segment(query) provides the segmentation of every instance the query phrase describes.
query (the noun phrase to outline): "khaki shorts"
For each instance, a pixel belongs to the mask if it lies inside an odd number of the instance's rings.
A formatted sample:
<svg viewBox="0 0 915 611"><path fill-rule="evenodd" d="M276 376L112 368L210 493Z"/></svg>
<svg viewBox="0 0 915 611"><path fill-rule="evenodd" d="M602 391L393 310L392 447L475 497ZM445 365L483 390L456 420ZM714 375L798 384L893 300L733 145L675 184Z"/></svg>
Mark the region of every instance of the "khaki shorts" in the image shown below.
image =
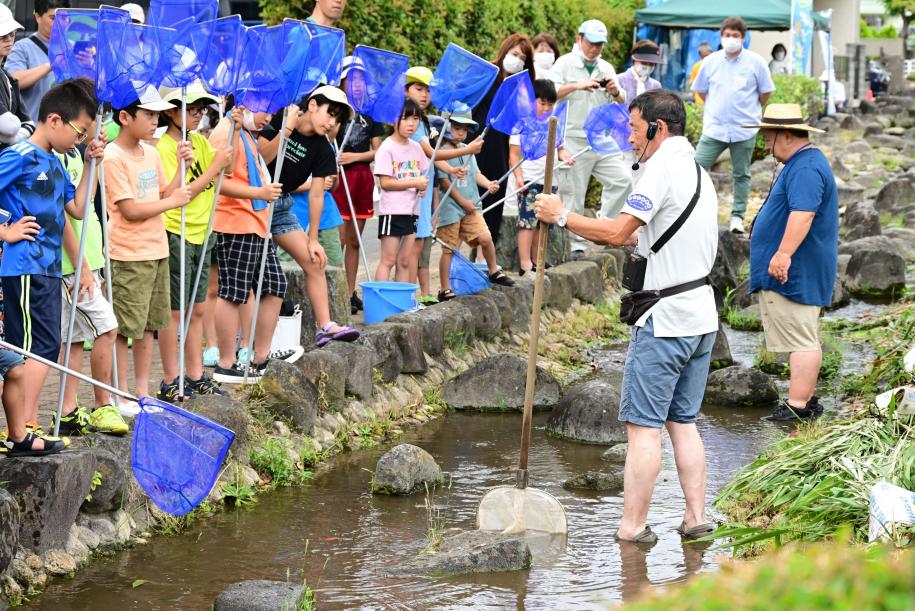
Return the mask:
<svg viewBox="0 0 915 611"><path fill-rule="evenodd" d="M489 235L489 230L482 214L478 210L464 216L459 222L450 224L439 228L436 235L446 244L453 249L459 247L462 242L475 248L480 237L484 235Z"/></svg>
<svg viewBox="0 0 915 611"><path fill-rule="evenodd" d="M787 353L794 352L815 352L821 349L818 334L818 320L820 312L820 306L803 304L793 301L773 291L762 290L759 295L759 303L767 350L771 352Z"/></svg>
<svg viewBox="0 0 915 611"><path fill-rule="evenodd" d="M112 294L114 311L119 324L119 336L135 339L141 339L147 331L165 330L170 325L171 319L168 257L159 260L145 261L111 261L112 273Z"/></svg>
<svg viewBox="0 0 915 611"><path fill-rule="evenodd" d="M119 327L113 308L108 302L102 289L102 278L99 271L94 271L93 276L94 292L91 298L84 294L80 296L82 300L77 302L76 312L71 343L81 343L94 340L101 335ZM62 342L66 342L67 331L72 295L71 290L76 274L70 274L61 278L61 290L64 307L62 312L61 329L61 336Z"/></svg>

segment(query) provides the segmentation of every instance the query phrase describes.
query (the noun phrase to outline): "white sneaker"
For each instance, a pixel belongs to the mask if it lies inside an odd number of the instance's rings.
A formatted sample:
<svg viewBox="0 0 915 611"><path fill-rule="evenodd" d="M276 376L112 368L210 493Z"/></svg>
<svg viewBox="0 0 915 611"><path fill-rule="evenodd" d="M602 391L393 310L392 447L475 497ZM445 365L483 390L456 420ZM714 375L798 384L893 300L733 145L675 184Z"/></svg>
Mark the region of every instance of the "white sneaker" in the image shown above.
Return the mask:
<svg viewBox="0 0 915 611"><path fill-rule="evenodd" d="M745 233L743 223L741 218L735 216L730 218L730 223L729 228L730 232L737 234L741 234Z"/></svg>
<svg viewBox="0 0 915 611"><path fill-rule="evenodd" d="M300 346L296 346L295 348L273 351L268 356L268 360L282 360L288 363L294 363L301 358L304 353L304 347Z"/></svg>
<svg viewBox="0 0 915 611"><path fill-rule="evenodd" d="M138 403L134 401L119 397L115 397L114 400L121 415L125 417L136 417L140 412L140 407Z"/></svg>

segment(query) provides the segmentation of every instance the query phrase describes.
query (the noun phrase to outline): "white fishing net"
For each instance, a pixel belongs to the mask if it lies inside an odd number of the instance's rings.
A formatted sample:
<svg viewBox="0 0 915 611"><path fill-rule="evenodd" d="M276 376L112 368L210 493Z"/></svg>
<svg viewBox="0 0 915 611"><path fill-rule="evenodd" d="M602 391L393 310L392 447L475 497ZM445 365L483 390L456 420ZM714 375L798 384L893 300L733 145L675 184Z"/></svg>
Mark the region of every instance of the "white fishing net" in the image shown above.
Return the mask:
<svg viewBox="0 0 915 611"><path fill-rule="evenodd" d="M531 488L521 489L509 486L494 488L483 497L478 510L478 529L488 531L513 532L534 531L555 534L565 534L569 530L564 510L558 500L547 492Z"/></svg>

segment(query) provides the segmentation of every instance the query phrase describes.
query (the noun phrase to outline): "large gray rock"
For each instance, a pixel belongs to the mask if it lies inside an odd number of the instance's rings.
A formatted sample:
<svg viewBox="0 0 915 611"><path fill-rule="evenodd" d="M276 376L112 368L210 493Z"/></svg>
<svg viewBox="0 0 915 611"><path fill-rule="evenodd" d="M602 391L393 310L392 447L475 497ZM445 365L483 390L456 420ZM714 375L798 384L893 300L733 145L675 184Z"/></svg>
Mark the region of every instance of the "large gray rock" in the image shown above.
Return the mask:
<svg viewBox="0 0 915 611"><path fill-rule="evenodd" d="M582 259L578 261L573 261L554 267L547 272L555 282L556 273L565 273L571 275L574 282L574 296L585 303L601 303L604 299L604 278L600 265L595 262Z"/></svg>
<svg viewBox="0 0 915 611"><path fill-rule="evenodd" d="M235 438L230 448L233 457L247 465L250 448L250 441L248 437L248 414L244 405L230 397L215 395L196 395L185 403L185 408L222 425L235 433ZM110 446L104 446L110 450Z"/></svg>
<svg viewBox="0 0 915 611"><path fill-rule="evenodd" d="M466 531L444 539L436 551L423 554L387 571L392 575L418 575L441 576L512 571L530 568L532 556L524 536L481 531Z"/></svg>
<svg viewBox="0 0 915 611"><path fill-rule="evenodd" d="M281 581L259 580L252 580L234 583L220 592L215 601L213 611L278 611L304 608L304 601L305 591L303 586Z"/></svg>
<svg viewBox="0 0 915 611"><path fill-rule="evenodd" d="M839 206L848 206L848 205L861 202L864 198L866 189L865 187L853 182L846 182L836 179L837 187Z"/></svg>
<svg viewBox="0 0 915 611"><path fill-rule="evenodd" d="M581 490L600 491L604 492L611 491L621 491L624 483L624 478L622 472L609 473L601 471L589 471L566 480L563 484L563 488L570 490Z"/></svg>
<svg viewBox="0 0 915 611"><path fill-rule="evenodd" d="M627 441L625 425L618 420L620 397L618 389L606 380L598 378L574 386L568 389L562 399L552 412L548 421L546 429L549 434L566 439L590 444L613 445Z"/></svg>
<svg viewBox="0 0 915 611"><path fill-rule="evenodd" d="M511 299L508 294L500 291L488 290L482 294L486 296L496 305L499 314L502 330L507 330L511 328L514 322L515 310Z"/></svg>
<svg viewBox="0 0 915 611"><path fill-rule="evenodd" d="M401 444L391 449L378 460L372 482L372 490L374 494L405 495L424 489L427 484L431 488L442 482L443 476L441 469L432 456L426 451L414 445L408 444Z"/></svg>
<svg viewBox="0 0 915 611"><path fill-rule="evenodd" d="M880 215L871 202L865 201L849 204L846 209L843 221L843 223L847 230L846 239L850 241L865 237L880 235L881 233Z"/></svg>
<svg viewBox="0 0 915 611"><path fill-rule="evenodd" d="M511 328L518 330L525 329L529 327L531 313L532 297L532 291L528 291L529 285L523 282L525 277L519 278L514 287L494 286L492 290L505 296L508 300L511 310ZM549 279L545 276L545 289ZM503 323L507 320L503 316Z"/></svg>
<svg viewBox="0 0 915 611"><path fill-rule="evenodd" d="M544 304L559 310L565 311L571 308L572 300L576 297L577 287L577 280L574 272L566 263L546 270L545 274L550 280L551 287L548 300L544 298ZM525 278L529 275L533 278L536 274L526 274Z"/></svg>
<svg viewBox="0 0 915 611"><path fill-rule="evenodd" d="M351 394L362 400L372 399L373 377L373 369L377 362L377 355L373 350L359 342L332 342L321 349L333 353L341 357L345 363L345 385L346 393Z"/></svg>
<svg viewBox="0 0 915 611"><path fill-rule="evenodd" d="M905 286L905 260L896 248L895 244L890 238L883 236L874 236L839 245L839 253L851 254L846 270L845 285L852 294L864 299L891 299L897 297Z"/></svg>
<svg viewBox="0 0 915 611"><path fill-rule="evenodd" d="M381 324L369 325L365 330L361 341L376 354L375 372L379 373L383 382L389 383L394 381L401 372L403 365L403 358L398 340L400 332L396 326Z"/></svg>
<svg viewBox="0 0 915 611"><path fill-rule="evenodd" d="M75 522L80 507L89 491L97 463L94 455L86 449L73 449L53 455L27 458L6 458L0 462L0 481L5 482L4 487L15 499L19 507L19 545L40 555L51 549L63 549L68 540L70 528Z"/></svg>
<svg viewBox="0 0 915 611"><path fill-rule="evenodd" d="M474 320L475 336L481 340L489 341L501 334L502 324L499 308L494 300L487 295L493 291L485 291L484 293L473 295L460 296L454 300L468 307L474 314Z"/></svg>
<svg viewBox="0 0 915 611"><path fill-rule="evenodd" d="M606 450L601 456L601 460L609 462L625 462L628 451L628 443L621 443L613 446Z"/></svg>
<svg viewBox="0 0 915 611"><path fill-rule="evenodd" d="M104 458L98 461L98 470L102 475L102 482L93 493L92 502L85 502L81 508L82 513L102 513L121 508L132 511L146 502L147 496L133 476L131 468L131 455L133 436L132 430L123 436L100 434L72 438L72 448L86 447L95 453L98 460L99 454ZM108 468L112 471L121 471L121 475L106 473L105 456L113 457L113 462L107 462ZM233 451L236 446L233 442Z"/></svg>
<svg viewBox="0 0 915 611"><path fill-rule="evenodd" d="M83 502L82 511L90 513L102 513L114 511L124 506L128 492L128 482L133 475L126 470L130 468L130 463L123 463L112 453L97 447L88 448L94 454L97 464L96 470L100 475L100 482L91 493L91 498Z"/></svg>
<svg viewBox="0 0 915 611"><path fill-rule="evenodd" d="M312 434L319 411L320 402L318 390L296 365L277 360L270 360L261 382L265 397L265 407L274 416L287 419L299 431L308 435Z"/></svg>
<svg viewBox="0 0 915 611"><path fill-rule="evenodd" d="M771 378L760 371L737 365L718 370L709 373L705 394L705 401L710 404L731 407L743 407L769 405L778 400L778 390Z"/></svg>
<svg viewBox="0 0 915 611"><path fill-rule="evenodd" d="M719 327L717 333L715 342L712 349L711 364L711 369L719 369L733 365L734 363L727 336L725 332L723 324L719 321Z"/></svg>
<svg viewBox="0 0 915 611"><path fill-rule="evenodd" d="M15 499L4 489L0 487L0 574L4 573L16 555L19 539L19 508Z"/></svg>
<svg viewBox="0 0 915 611"><path fill-rule="evenodd" d="M313 312L313 308L307 294L306 278L303 269L296 263L283 262L282 267L288 282L286 301L299 305L302 313L301 345L310 347L314 342L317 325ZM328 292L330 315L331 319L341 324L348 324L350 320L349 291L344 269L328 265L325 269L325 276Z"/></svg>
<svg viewBox="0 0 915 611"><path fill-rule="evenodd" d="M454 409L498 410L518 410L523 409L527 366L526 360L510 354L503 353L488 357L444 384L443 391L443 399L448 406ZM534 409L550 409L560 400L560 385L551 374L538 367L535 380Z"/></svg>
<svg viewBox="0 0 915 611"><path fill-rule="evenodd" d="M465 304L459 303L455 300L451 300L426 309L427 312L431 312L442 321L445 346L468 345L475 339L475 322L473 310Z"/></svg>
<svg viewBox="0 0 915 611"><path fill-rule="evenodd" d="M841 275L837 274L834 283L832 298L832 302L828 308L828 309L832 310L843 307L849 304L851 297L843 282L844 272Z"/></svg>
<svg viewBox="0 0 915 611"><path fill-rule="evenodd" d="M396 338L402 359L401 372L411 374L422 374L428 370L428 364L423 349L423 329L421 325L395 322L387 322L382 324L391 325L396 331Z"/></svg>
<svg viewBox="0 0 915 611"><path fill-rule="evenodd" d="M899 136L890 135L885 133L883 134L879 134L869 137L872 144L878 147L883 147L901 150L905 147L906 143L905 139Z"/></svg>
<svg viewBox="0 0 915 611"><path fill-rule="evenodd" d="M601 276L604 280L604 284L614 283L619 280L620 275L616 255L609 251L597 251L586 255L580 260L595 262L599 267Z"/></svg>
<svg viewBox="0 0 915 611"><path fill-rule="evenodd" d="M737 286L739 282L739 274L741 262L741 252L728 247L738 244L726 236L730 233L726 228L719 228L719 246L710 276L712 285L719 289L722 295L727 294L728 290Z"/></svg>
<svg viewBox="0 0 915 611"><path fill-rule="evenodd" d="M879 211L890 211L901 208L910 204L915 204L915 176L907 174L886 183L877 194L875 202L875 208Z"/></svg>
<svg viewBox="0 0 915 611"><path fill-rule="evenodd" d="M884 230L884 235L892 239L901 255L908 261L915 261L915 229L893 227Z"/></svg>
<svg viewBox="0 0 915 611"><path fill-rule="evenodd" d="M444 320L432 307L417 311L407 312L388 318L385 322L415 326L420 329L423 352L432 357L440 356L444 347Z"/></svg>
<svg viewBox="0 0 915 611"><path fill-rule="evenodd" d="M497 263L506 270L515 271L519 268L519 262L517 244L517 213L502 215L500 234L496 247ZM552 264L559 264L569 260L570 250L570 237L567 231L554 227L549 233L548 239L547 260Z"/></svg>
<svg viewBox="0 0 915 611"><path fill-rule="evenodd" d="M295 364L303 374L317 389L322 404L321 408L333 412L339 411L344 404L346 385L346 360L338 354L324 349L315 349L305 353Z"/></svg>

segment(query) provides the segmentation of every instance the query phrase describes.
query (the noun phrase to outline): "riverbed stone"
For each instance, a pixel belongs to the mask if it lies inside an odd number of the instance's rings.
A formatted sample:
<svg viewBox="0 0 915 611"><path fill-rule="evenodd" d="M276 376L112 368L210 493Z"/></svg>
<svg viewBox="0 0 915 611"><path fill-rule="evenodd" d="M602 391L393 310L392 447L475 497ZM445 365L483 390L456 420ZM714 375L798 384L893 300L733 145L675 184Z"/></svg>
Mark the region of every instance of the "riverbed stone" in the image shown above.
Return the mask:
<svg viewBox="0 0 915 611"><path fill-rule="evenodd" d="M191 399L185 402L185 408L213 421L232 431L236 435L230 448L233 458L247 465L250 448L250 441L248 437L248 415L244 404L230 397L217 395L194 395Z"/></svg>
<svg viewBox="0 0 915 611"><path fill-rule="evenodd" d="M235 583L222 590L215 600L214 611L278 611L286 609L299 609L304 602L305 590L303 586L292 584L287 581L251 580Z"/></svg>
<svg viewBox="0 0 915 611"><path fill-rule="evenodd" d="M485 291L479 294L458 297L453 301L464 305L474 313L474 329L475 337L484 341L490 341L501 333L502 325L499 309L494 300L487 295L492 291Z"/></svg>
<svg viewBox="0 0 915 611"><path fill-rule="evenodd" d="M67 542L70 527L75 521L81 505L89 491L96 466L95 456L86 449L71 449L51 456L20 458L6 458L0 462L0 481L5 481L4 487L15 498L19 508L19 544L28 549L40 554L54 548L61 549Z"/></svg>
<svg viewBox="0 0 915 611"><path fill-rule="evenodd" d="M563 487L567 490L585 490L606 492L613 491L621 491L623 487L623 474L621 471L612 473L601 471L590 471L570 478L563 482Z"/></svg>
<svg viewBox="0 0 915 611"><path fill-rule="evenodd" d="M419 490L423 490L427 484L431 488L441 482L443 477L442 470L431 455L420 447L410 444L400 444L387 452L378 460L372 482L372 492L376 494L399 495L406 495Z"/></svg>
<svg viewBox="0 0 915 611"><path fill-rule="evenodd" d="M77 565L76 559L68 553L59 549L50 549L43 556L45 570L49 575L56 576L65 576L70 575L75 572Z"/></svg>
<svg viewBox="0 0 915 611"><path fill-rule="evenodd" d="M544 296L543 303L551 307L561 311L569 310L576 295L577 289L577 281L575 272L567 263L547 269L544 275L550 279L551 287L548 298ZM526 274L524 278L530 275L533 279L537 274Z"/></svg>
<svg viewBox="0 0 915 611"><path fill-rule="evenodd" d="M878 235L882 233L880 222L880 214L874 207L872 202L866 201L861 201L847 205L843 220L843 224L847 231L846 236L846 240L855 240L860 238Z"/></svg>
<svg viewBox="0 0 915 611"><path fill-rule="evenodd" d="M905 174L886 183L880 190L877 195L874 203L875 207L878 211L892 211L901 208L910 204L915 204L915 175Z"/></svg>
<svg viewBox="0 0 915 611"><path fill-rule="evenodd" d="M612 462L625 462L628 449L628 443L619 443L606 450L601 456L601 460Z"/></svg>
<svg viewBox="0 0 915 611"><path fill-rule="evenodd" d="M403 365L403 358L398 341L398 327L383 323L379 323L366 328L362 337L363 343L375 353L376 359L373 369L373 376L377 373L385 383L393 382L401 372Z"/></svg>
<svg viewBox="0 0 915 611"><path fill-rule="evenodd" d="M423 352L431 357L436 357L442 354L444 343L444 321L438 316L432 312L433 308L426 308L421 310L402 313L388 318L387 322L417 326L421 332Z"/></svg>
<svg viewBox="0 0 915 611"><path fill-rule="evenodd" d="M302 314L301 341L302 346L311 346L314 342L317 328L312 305L308 297L305 273L297 263L291 262L283 262L282 267L288 282L286 301L300 306ZM327 265L324 270L327 287L329 312L331 319L342 325L348 324L350 320L350 297L345 272L341 267Z"/></svg>
<svg viewBox="0 0 915 611"><path fill-rule="evenodd" d="M78 525L74 524L71 528L65 549L66 553L73 557L77 564L84 562L89 556L91 552L87 545L80 540L78 531L80 527Z"/></svg>
<svg viewBox="0 0 915 611"><path fill-rule="evenodd" d="M123 505L127 499L129 479L133 477L127 470L130 466L110 452L99 447L92 447L87 449L94 454L96 461L96 470L100 476L100 481L96 487L91 493L91 499L87 499L83 504L81 510L91 513L100 513L112 511Z"/></svg>
<svg viewBox="0 0 915 611"><path fill-rule="evenodd" d="M525 276L516 280L516 286L511 287L507 287L496 285L492 287L493 291L505 295L509 300L512 312L511 323L511 328L516 331L528 328L531 316L532 296L532 285L524 281ZM545 275L545 283L544 288L546 293L548 279Z"/></svg>
<svg viewBox="0 0 915 611"><path fill-rule="evenodd" d="M723 296L728 290L737 286L739 282L739 276L741 261L740 250L729 248L728 245L737 245L737 243L725 236L730 233L725 227L719 227L719 246L710 276L711 284L719 290Z"/></svg>
<svg viewBox="0 0 915 611"><path fill-rule="evenodd" d="M510 329L513 323L514 315L514 309L511 300L506 293L493 290L488 290L483 293L495 304L498 310L501 324L501 330L506 330Z"/></svg>
<svg viewBox="0 0 915 611"><path fill-rule="evenodd" d="M445 383L443 390L443 398L446 404L453 409L492 410L519 410L523 408L527 365L526 359L507 353L500 353L481 360L477 364ZM535 381L534 409L550 409L559 402L561 390L558 381L549 373L538 366Z"/></svg>
<svg viewBox="0 0 915 611"><path fill-rule="evenodd" d="M467 531L444 538L436 550L422 554L387 571L393 575L416 575L445 576L478 573L489 573L522 570L530 567L532 556L527 542L523 536L495 532L475 531Z"/></svg>
<svg viewBox="0 0 915 611"><path fill-rule="evenodd" d="M422 327L416 324L408 324L388 321L384 324L392 326L396 331L396 339L402 358L401 373L412 374L422 374L428 371L429 366L423 350L423 332Z"/></svg>
<svg viewBox="0 0 915 611"><path fill-rule="evenodd" d="M866 299L871 298L884 299L897 297L905 286L905 260L898 251L893 240L885 236L873 236L852 241L839 246L839 252L851 255L846 270L845 285L853 295Z"/></svg>
<svg viewBox="0 0 915 611"><path fill-rule="evenodd" d="M0 575L4 572L13 560L15 556L19 540L19 508L15 498L4 489L0 487Z"/></svg>
<svg viewBox="0 0 915 611"><path fill-rule="evenodd" d="M720 369L734 364L734 362L730 348L729 343L723 324L719 320L719 325L712 351L711 364L711 369Z"/></svg>
<svg viewBox="0 0 915 611"><path fill-rule="evenodd" d="M605 287L611 285L619 280L619 270L616 257L613 252L606 250L592 252L582 257L581 261L590 261L596 263L599 267L601 276L603 279Z"/></svg>
<svg viewBox="0 0 915 611"><path fill-rule="evenodd" d="M312 434L320 403L319 393L315 386L296 365L277 360L270 360L261 381L265 396L265 407L274 416L287 419L295 429L306 434Z"/></svg>
<svg viewBox="0 0 915 611"><path fill-rule="evenodd" d="M372 398L373 374L373 369L376 363L377 356L370 348L359 342L332 342L321 349L338 355L345 360L345 385L346 393L356 396L359 400L367 400Z"/></svg>
<svg viewBox="0 0 915 611"><path fill-rule="evenodd" d="M627 440L625 425L618 420L620 398L619 389L608 380L601 378L596 378L568 388L562 399L552 412L546 426L547 433L561 438L588 444L611 445L624 442Z"/></svg>
<svg viewBox="0 0 915 611"><path fill-rule="evenodd" d="M583 259L576 261L571 261L558 266L561 270L571 274L575 283L574 296L585 303L597 304L603 301L605 297L604 284L604 278L599 263ZM553 267L548 273L558 269Z"/></svg>
<svg viewBox="0 0 915 611"><path fill-rule="evenodd" d="M728 407L746 407L770 405L776 402L778 398L778 390L771 378L764 373L756 369L748 368L738 365L735 365L709 373L705 394L705 401L710 404Z"/></svg>
<svg viewBox="0 0 915 611"><path fill-rule="evenodd" d="M304 375L317 389L322 402L322 408L332 412L340 410L345 398L346 370L346 363L344 358L338 354L324 349L315 349L307 352L294 364L301 369Z"/></svg>

